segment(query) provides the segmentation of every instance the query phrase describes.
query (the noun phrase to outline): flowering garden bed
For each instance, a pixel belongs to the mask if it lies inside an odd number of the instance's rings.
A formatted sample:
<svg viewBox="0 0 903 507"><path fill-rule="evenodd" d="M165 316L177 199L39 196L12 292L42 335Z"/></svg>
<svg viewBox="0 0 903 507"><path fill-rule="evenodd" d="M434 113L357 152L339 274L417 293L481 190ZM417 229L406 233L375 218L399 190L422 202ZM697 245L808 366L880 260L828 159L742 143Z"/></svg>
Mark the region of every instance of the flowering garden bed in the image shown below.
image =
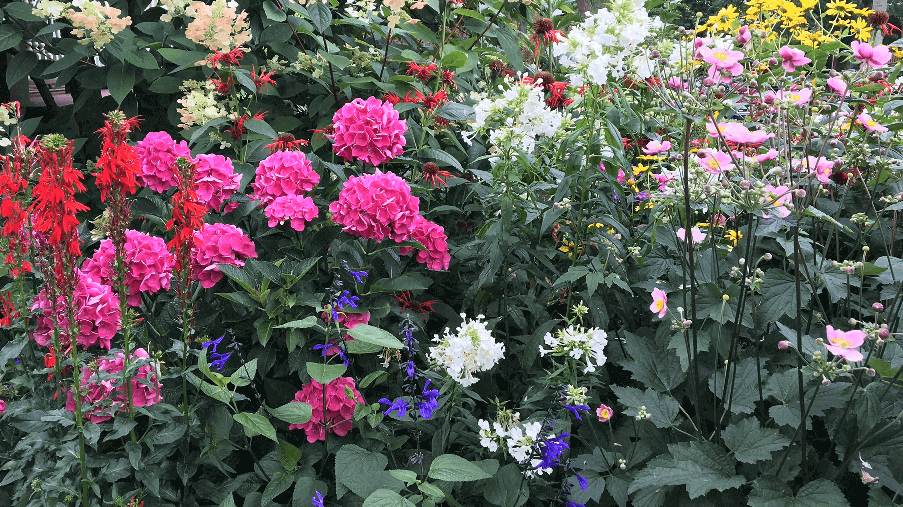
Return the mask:
<svg viewBox="0 0 903 507"><path fill-rule="evenodd" d="M615 0L602 5L465 0L317 2L279 0L112 2L5 2L0 26L8 99L0 108L0 221L5 261L0 282L0 506L580 506L889 506L903 503L903 353L899 341L903 288L903 233L896 233L903 201L898 30L889 14L847 1L750 0L708 16L682 12L680 3ZM29 110L13 99L29 80L42 94L45 110ZM73 104L54 104L46 80L70 94Z"/></svg>

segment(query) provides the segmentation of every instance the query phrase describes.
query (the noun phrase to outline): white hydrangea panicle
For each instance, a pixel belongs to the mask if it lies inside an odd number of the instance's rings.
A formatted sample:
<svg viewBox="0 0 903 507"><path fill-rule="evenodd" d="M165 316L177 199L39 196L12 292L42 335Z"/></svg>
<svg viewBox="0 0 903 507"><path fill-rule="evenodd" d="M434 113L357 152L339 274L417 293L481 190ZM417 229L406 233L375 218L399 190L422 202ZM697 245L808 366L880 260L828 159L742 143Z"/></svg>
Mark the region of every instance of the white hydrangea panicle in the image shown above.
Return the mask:
<svg viewBox="0 0 903 507"><path fill-rule="evenodd" d="M543 339L548 348L540 347L539 351L542 356L548 354L575 359L587 363L583 373L593 372L605 363L604 347L608 344L607 334L604 330L595 328L586 329L580 326L572 326L558 331L554 334L548 332Z"/></svg>
<svg viewBox="0 0 903 507"><path fill-rule="evenodd" d="M439 344L430 349L429 356L431 360L446 370L450 377L464 386L469 386L480 380L474 377L473 373L490 370L504 355L504 344L496 343L490 332L483 321L484 315L479 315L475 320L469 320L462 314L464 321L456 330L454 334L447 327L442 338L437 334L433 340Z"/></svg>

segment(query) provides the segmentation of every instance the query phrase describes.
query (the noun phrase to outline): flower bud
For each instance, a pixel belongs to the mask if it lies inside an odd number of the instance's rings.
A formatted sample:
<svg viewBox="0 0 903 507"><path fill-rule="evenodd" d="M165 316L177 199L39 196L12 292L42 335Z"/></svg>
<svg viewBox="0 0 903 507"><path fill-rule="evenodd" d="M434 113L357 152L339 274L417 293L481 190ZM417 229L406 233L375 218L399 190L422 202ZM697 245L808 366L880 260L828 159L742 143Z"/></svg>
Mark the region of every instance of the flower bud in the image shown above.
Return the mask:
<svg viewBox="0 0 903 507"><path fill-rule="evenodd" d="M778 348L780 350L787 350L790 346L790 342L786 340L779 341Z"/></svg>
<svg viewBox="0 0 903 507"><path fill-rule="evenodd" d="M890 333L889 329L885 328L881 328L883 329L880 329L878 335L880 339L885 340L889 338L890 337Z"/></svg>
<svg viewBox="0 0 903 507"><path fill-rule="evenodd" d="M854 318L850 318L849 321L848 320L850 326L854 326L859 322Z"/></svg>
<svg viewBox="0 0 903 507"><path fill-rule="evenodd" d="M828 378L824 377L822 381L822 385L824 386L828 386L832 383L831 382Z"/></svg>
<svg viewBox="0 0 903 507"><path fill-rule="evenodd" d="M866 371L866 375L870 377L874 377L876 374L876 370L872 368L868 368Z"/></svg>
<svg viewBox="0 0 903 507"><path fill-rule="evenodd" d="M683 323L683 327L686 328L690 328L692 325L692 321L690 320L684 320Z"/></svg>
<svg viewBox="0 0 903 507"><path fill-rule="evenodd" d="M777 58L771 57L773 58L769 58L767 63L768 63L769 66L775 66L779 63L778 62Z"/></svg>
<svg viewBox="0 0 903 507"><path fill-rule="evenodd" d="M803 198L806 197L807 194L805 189L798 189L794 191L794 195L799 198Z"/></svg>
<svg viewBox="0 0 903 507"><path fill-rule="evenodd" d="M619 466L620 469L622 470L626 470L626 465L623 463L622 462Z"/></svg>
<svg viewBox="0 0 903 507"><path fill-rule="evenodd" d="M822 345L824 344L824 340L822 338L818 338L815 340L817 345Z"/></svg>
<svg viewBox="0 0 903 507"><path fill-rule="evenodd" d="M652 414L647 413L646 415L646 419L648 420L652 420L653 417Z"/></svg>
<svg viewBox="0 0 903 507"><path fill-rule="evenodd" d="M872 309L875 313L879 313L883 312L884 308L883 304L879 302L876 302L872 304Z"/></svg>
<svg viewBox="0 0 903 507"><path fill-rule="evenodd" d="M767 261L768 261L772 260L773 256L771 253L766 253L763 255L763 259Z"/></svg>
<svg viewBox="0 0 903 507"><path fill-rule="evenodd" d="M662 55L661 54L658 50L654 50L650 52L650 56L653 58L658 58Z"/></svg>

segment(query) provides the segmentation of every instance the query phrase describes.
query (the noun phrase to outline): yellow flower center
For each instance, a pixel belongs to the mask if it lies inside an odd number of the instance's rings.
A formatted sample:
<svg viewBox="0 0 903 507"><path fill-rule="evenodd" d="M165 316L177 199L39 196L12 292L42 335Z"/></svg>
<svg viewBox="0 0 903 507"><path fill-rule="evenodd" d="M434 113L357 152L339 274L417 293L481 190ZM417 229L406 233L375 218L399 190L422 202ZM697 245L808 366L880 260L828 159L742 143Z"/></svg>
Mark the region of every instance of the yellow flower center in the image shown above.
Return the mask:
<svg viewBox="0 0 903 507"><path fill-rule="evenodd" d="M664 308L665 302L663 300L659 300L655 301L656 310L660 311Z"/></svg>
<svg viewBox="0 0 903 507"><path fill-rule="evenodd" d="M877 125L877 122L875 121L876 120L870 119L866 122L869 127L873 127Z"/></svg>
<svg viewBox="0 0 903 507"><path fill-rule="evenodd" d="M833 345L844 348L849 348L853 345L850 341L843 338L832 338L828 340L833 344Z"/></svg>
<svg viewBox="0 0 903 507"><path fill-rule="evenodd" d="M603 419L607 419L611 417L611 411L608 409L604 409L601 411L601 415Z"/></svg>
<svg viewBox="0 0 903 507"><path fill-rule="evenodd" d="M802 97L798 94L791 94L790 97L791 100L795 101L799 101L801 98Z"/></svg>
<svg viewBox="0 0 903 507"><path fill-rule="evenodd" d="M724 51L715 51L714 53L713 51L713 56L720 61L724 61L726 60L728 56L726 52Z"/></svg>
<svg viewBox="0 0 903 507"><path fill-rule="evenodd" d="M708 167L714 169L716 169L720 168L720 164L718 160L714 158L710 158L707 163Z"/></svg>

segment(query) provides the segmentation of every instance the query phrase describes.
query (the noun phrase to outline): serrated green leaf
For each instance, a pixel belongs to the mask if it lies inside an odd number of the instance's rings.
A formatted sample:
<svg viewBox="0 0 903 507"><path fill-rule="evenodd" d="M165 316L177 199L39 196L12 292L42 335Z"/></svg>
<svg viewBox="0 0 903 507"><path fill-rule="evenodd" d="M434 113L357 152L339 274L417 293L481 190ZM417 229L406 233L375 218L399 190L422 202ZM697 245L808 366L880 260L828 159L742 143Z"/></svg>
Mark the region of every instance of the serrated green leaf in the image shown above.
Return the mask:
<svg viewBox="0 0 903 507"><path fill-rule="evenodd" d="M0 26L0 51L4 51L19 44L23 37L22 31L15 29L9 25L4 24Z"/></svg>
<svg viewBox="0 0 903 507"><path fill-rule="evenodd" d="M743 360L736 365L736 372L731 365L731 375L733 379L733 393L728 386L727 395L731 400L731 412L737 414L743 413L750 414L755 411L755 404L759 399L757 365L754 356ZM709 390L720 398L724 390L725 378L725 371L722 367L709 380ZM728 400L722 400L726 406Z"/></svg>
<svg viewBox="0 0 903 507"><path fill-rule="evenodd" d="M457 50L451 52L446 55L441 59L441 63L442 67L448 67L457 68L462 67L466 64L468 59L466 54L463 51Z"/></svg>
<svg viewBox="0 0 903 507"><path fill-rule="evenodd" d="M883 377L892 377L895 375L896 371L889 362L883 359L879 358L873 358L869 360L868 366L875 370L877 374Z"/></svg>
<svg viewBox="0 0 903 507"><path fill-rule="evenodd" d="M284 328L307 328L314 327L318 325L318 320L316 316L308 316L306 318L289 322L281 325L275 326L273 327L277 329Z"/></svg>
<svg viewBox="0 0 903 507"><path fill-rule="evenodd" d="M758 322L776 322L783 316L795 311L796 298L795 285L795 278L784 270L775 268L766 270L761 285L761 297L756 297ZM811 297L811 291L805 283L801 287L802 308L808 308Z"/></svg>
<svg viewBox="0 0 903 507"><path fill-rule="evenodd" d="M236 504L232 493L228 493L230 494L220 503L219 507L236 507Z"/></svg>
<svg viewBox="0 0 903 507"><path fill-rule="evenodd" d="M362 507L416 507L416 505L392 490L386 489L378 489L368 496L364 502Z"/></svg>
<svg viewBox="0 0 903 507"><path fill-rule="evenodd" d="M21 51L10 59L7 64L6 75L7 86L11 88L23 79L25 79L38 64L38 59L36 54L31 51Z"/></svg>
<svg viewBox="0 0 903 507"><path fill-rule="evenodd" d="M312 406L303 402L290 402L280 407L272 409L268 409L273 416L281 420L290 424L305 424L312 418Z"/></svg>
<svg viewBox="0 0 903 507"><path fill-rule="evenodd" d="M248 437L252 437L258 435L262 435L274 441L278 441L276 435L275 429L267 418L262 415L244 412L233 415L233 419L244 427L245 432Z"/></svg>
<svg viewBox="0 0 903 507"><path fill-rule="evenodd" d="M294 483L294 478L292 474L283 472L276 472L264 490L260 503L261 507L268 507L272 504L275 497L288 489Z"/></svg>
<svg viewBox="0 0 903 507"><path fill-rule="evenodd" d="M524 69L524 65L520 47L516 32L506 25L494 27L490 32L492 36L496 37L510 64L514 67L515 71L519 72Z"/></svg>
<svg viewBox="0 0 903 507"><path fill-rule="evenodd" d="M192 65L198 62L206 59L208 55L206 53L197 51L188 51L170 48L161 48L156 51L166 60L180 66L187 65Z"/></svg>
<svg viewBox="0 0 903 507"><path fill-rule="evenodd" d="M695 499L713 490L723 491L741 486L746 483L745 478L735 474L735 462L717 445L708 441L700 442L685 442L669 445L670 455L664 455L653 459L648 466L636 475L628 491L630 493L646 488L660 488L666 486L686 486L690 499Z"/></svg>
<svg viewBox="0 0 903 507"><path fill-rule="evenodd" d="M725 445L733 452L736 459L741 462L753 464L758 461L771 459L771 453L789 446L790 441L777 430L769 428L762 428L756 418L749 417L727 427L723 433Z"/></svg>
<svg viewBox="0 0 903 507"><path fill-rule="evenodd" d="M641 382L646 386L660 392L668 392L680 385L687 376L681 367L680 360L674 350L658 345L654 339L646 339L638 337L628 337L625 341L625 347L631 360L622 361L623 367L632 372L633 378Z"/></svg>
<svg viewBox="0 0 903 507"><path fill-rule="evenodd" d="M286 20L286 15L275 3L270 0L265 0L263 3L263 9L267 18L274 21L278 22L282 22Z"/></svg>
<svg viewBox="0 0 903 507"><path fill-rule="evenodd" d="M257 358L255 358L238 368L238 370L231 375L231 383L238 387L249 385L253 380L256 375L257 367Z"/></svg>
<svg viewBox="0 0 903 507"><path fill-rule="evenodd" d="M307 6L307 10L311 20L318 33L323 33L328 28L332 21L332 14L330 8L327 4L321 2L317 2Z"/></svg>
<svg viewBox="0 0 903 507"><path fill-rule="evenodd" d="M485 472L477 465L459 456L451 454L445 454L435 458L432 463L428 473L428 477L438 480L453 481L472 481L490 478L492 476Z"/></svg>
<svg viewBox="0 0 903 507"><path fill-rule="evenodd" d="M748 499L748 507L849 507L848 503L836 484L825 479L818 479L803 486L794 497L792 490L781 480L773 476L763 476L756 480Z"/></svg>
<svg viewBox="0 0 903 507"><path fill-rule="evenodd" d="M341 376L346 372L347 367L342 364L333 365L311 362L306 363L308 375L313 379L322 384L327 384Z"/></svg>
<svg viewBox="0 0 903 507"><path fill-rule="evenodd" d="M271 139L277 138L278 134L269 124L262 120L252 118L247 120L245 123L245 127L250 131L264 136Z"/></svg>
<svg viewBox="0 0 903 507"><path fill-rule="evenodd" d="M385 469L388 463L388 459L385 455L368 451L354 444L345 444L336 454L335 462L336 478L337 482L362 498L366 498L379 489L389 489L395 491L399 491L404 487L403 483L390 475Z"/></svg>
<svg viewBox="0 0 903 507"><path fill-rule="evenodd" d="M389 470L388 469L388 473L393 477L403 482L407 485L410 485L417 481L417 473L413 471L409 470L397 469Z"/></svg>
<svg viewBox="0 0 903 507"><path fill-rule="evenodd" d="M421 492L435 500L445 499L445 493L441 489L434 485L428 482L421 482L418 484L418 488Z"/></svg>
<svg viewBox="0 0 903 507"><path fill-rule="evenodd" d="M404 344L389 332L379 328L365 324L360 324L349 330L348 329L347 334L356 340L380 346L384 348L399 349L403 348Z"/></svg>
<svg viewBox="0 0 903 507"><path fill-rule="evenodd" d="M473 107L463 104L452 102L448 102L436 109L436 115L452 121L467 121L473 119L475 113Z"/></svg>
<svg viewBox="0 0 903 507"><path fill-rule="evenodd" d="M621 387L612 385L611 388L620 403L626 405L625 415L632 416L638 415L640 407L645 406L647 414L651 414L653 424L659 428L668 428L675 424L679 411L678 402L670 395L659 393L651 389L644 391L630 387Z"/></svg>

